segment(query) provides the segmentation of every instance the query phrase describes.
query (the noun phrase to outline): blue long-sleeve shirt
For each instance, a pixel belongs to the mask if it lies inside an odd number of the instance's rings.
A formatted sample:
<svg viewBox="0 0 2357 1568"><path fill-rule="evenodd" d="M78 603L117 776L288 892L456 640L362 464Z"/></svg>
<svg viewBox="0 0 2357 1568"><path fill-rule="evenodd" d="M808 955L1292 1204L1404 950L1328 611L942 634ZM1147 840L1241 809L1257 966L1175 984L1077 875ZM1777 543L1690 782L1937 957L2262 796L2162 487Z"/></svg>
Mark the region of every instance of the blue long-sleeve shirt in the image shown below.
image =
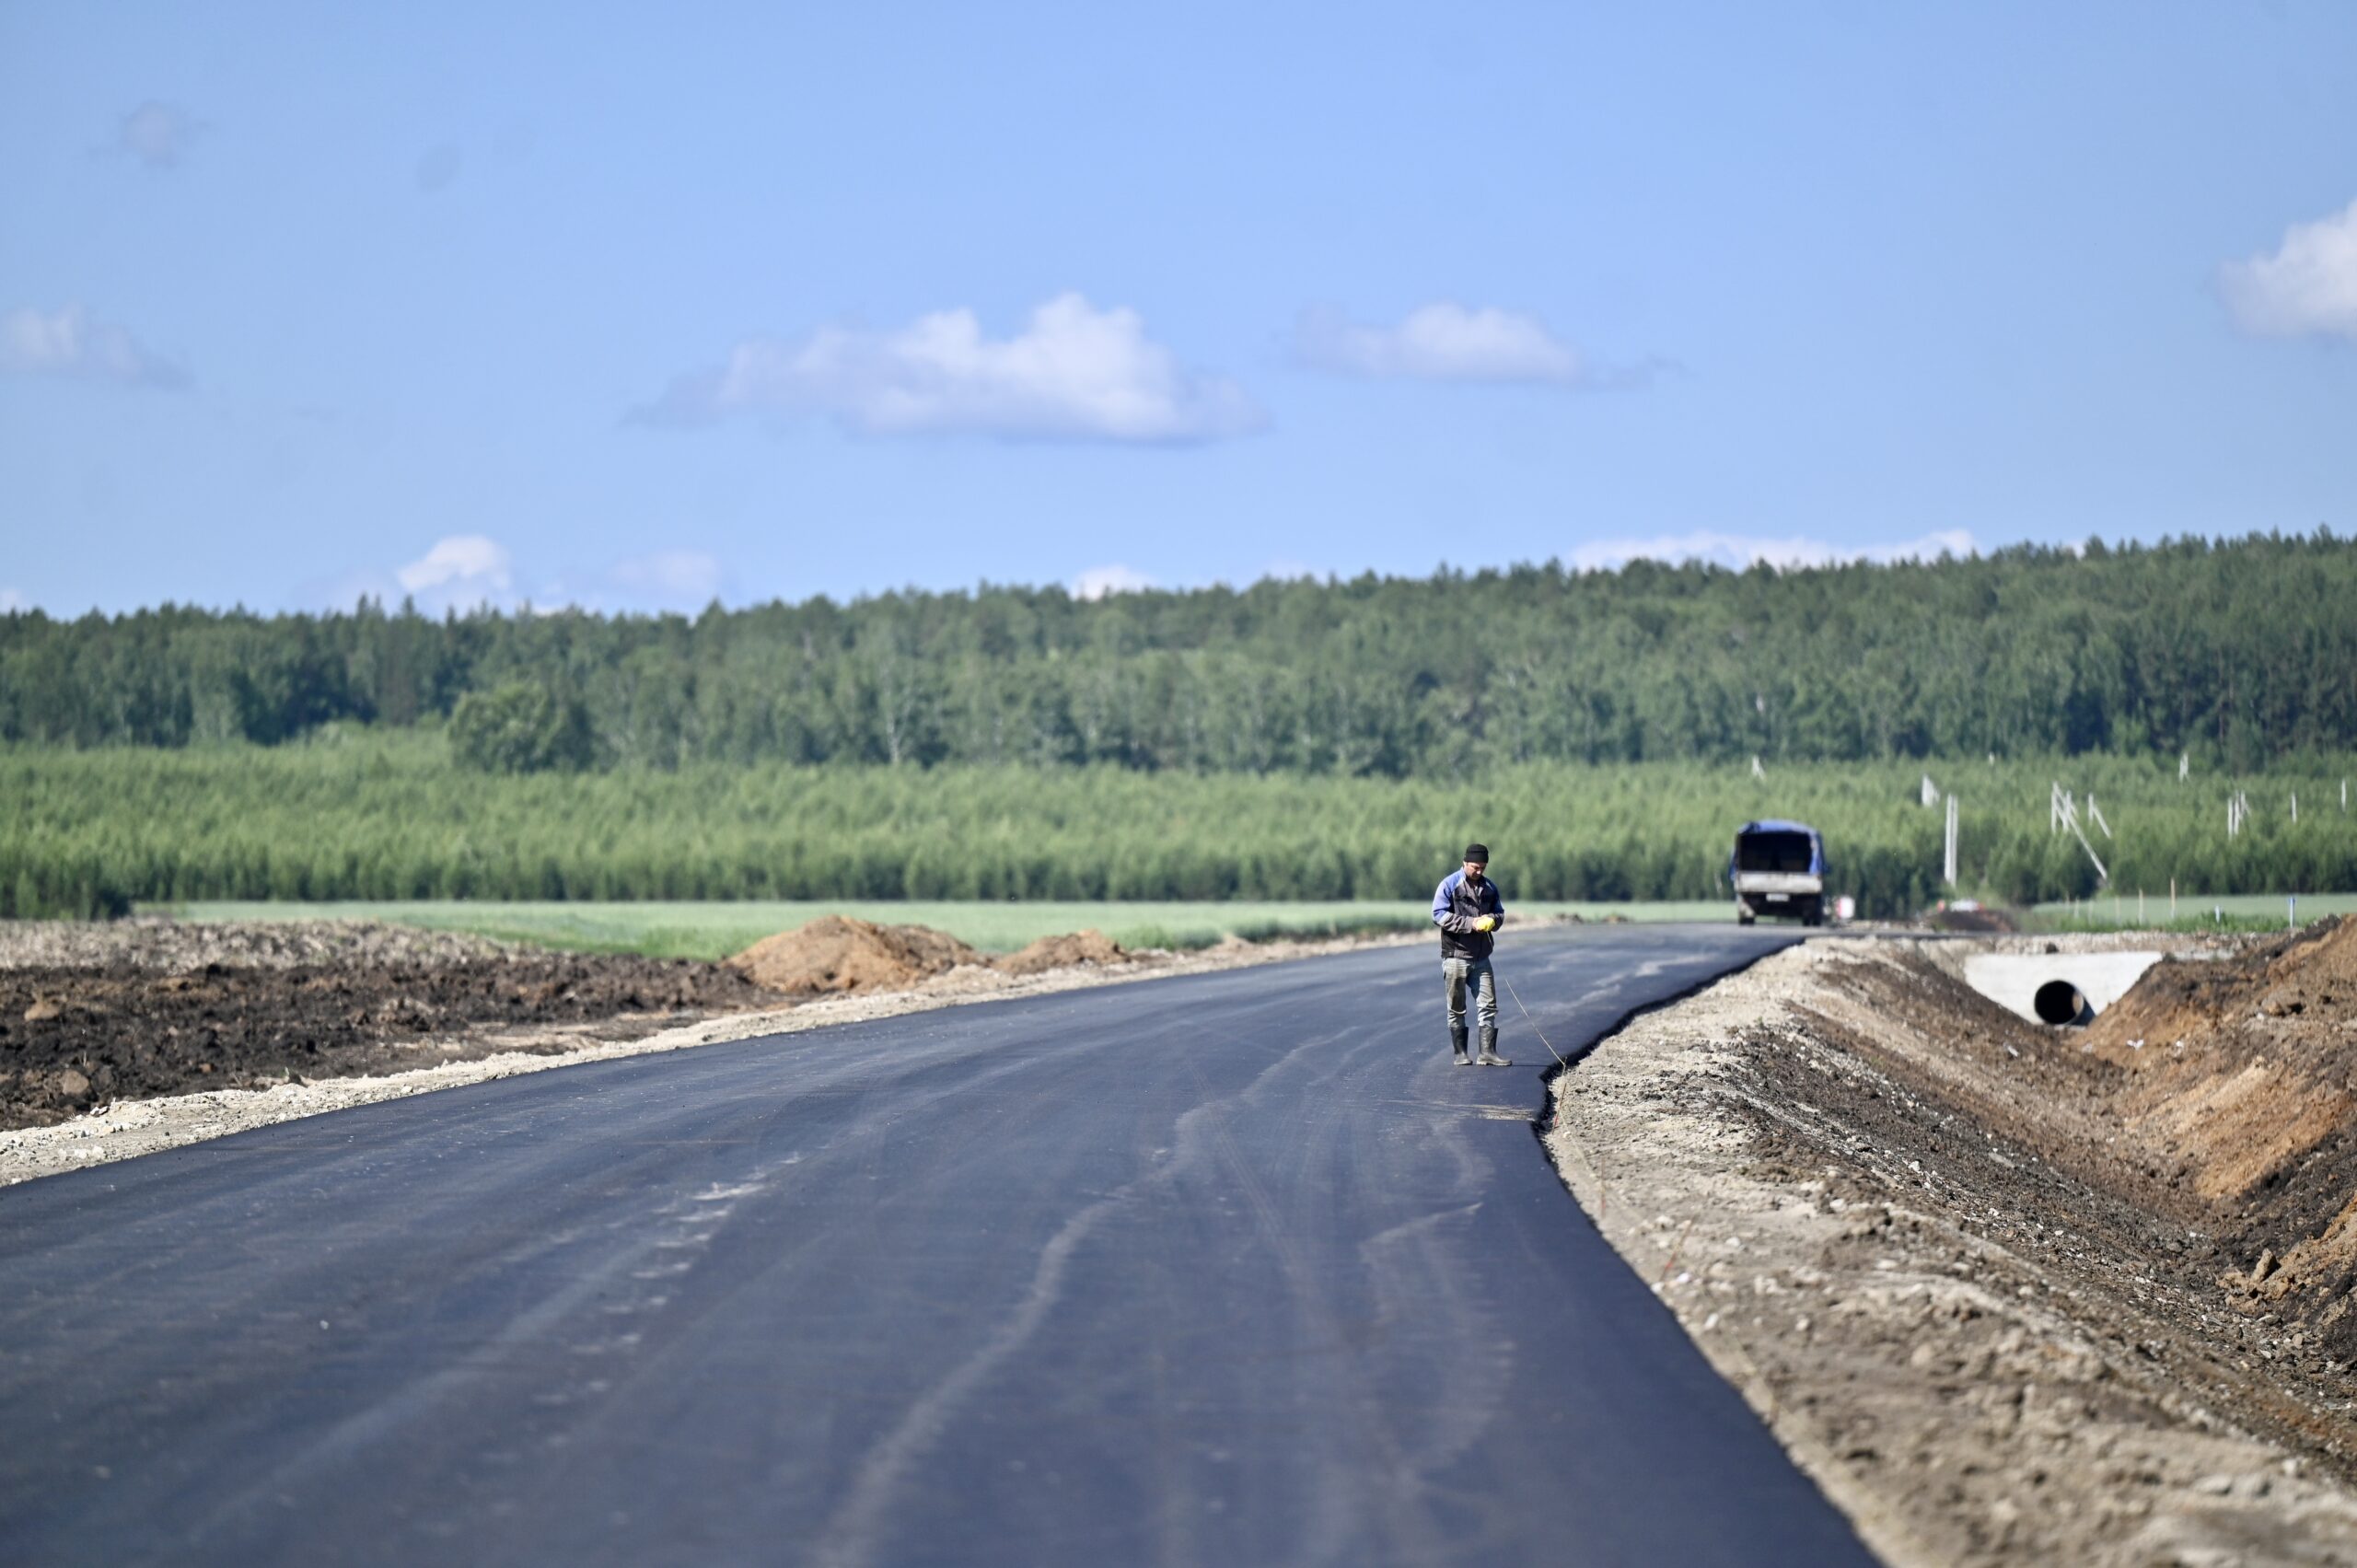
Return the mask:
<svg viewBox="0 0 2357 1568"><path fill-rule="evenodd" d="M1492 934L1475 930L1473 923L1485 913L1502 919L1505 909L1496 882L1485 877L1477 889L1469 885L1467 875L1461 867L1443 879L1434 891L1432 916L1443 935L1443 958L1486 958L1493 947Z"/></svg>

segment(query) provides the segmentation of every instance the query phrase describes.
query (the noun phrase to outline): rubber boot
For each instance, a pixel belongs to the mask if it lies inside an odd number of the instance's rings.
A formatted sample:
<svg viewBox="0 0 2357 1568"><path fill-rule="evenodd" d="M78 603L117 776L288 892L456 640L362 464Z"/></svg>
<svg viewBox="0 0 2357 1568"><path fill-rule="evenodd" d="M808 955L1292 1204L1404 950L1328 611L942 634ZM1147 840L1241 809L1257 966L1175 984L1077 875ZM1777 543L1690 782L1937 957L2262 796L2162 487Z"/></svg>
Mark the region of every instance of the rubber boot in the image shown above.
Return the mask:
<svg viewBox="0 0 2357 1568"><path fill-rule="evenodd" d="M1471 1064L1468 1052L1469 1031L1467 1026L1459 1023L1450 1026L1450 1032L1454 1064L1460 1065Z"/></svg>
<svg viewBox="0 0 2357 1568"><path fill-rule="evenodd" d="M1480 1053L1476 1064L1497 1067L1512 1066L1512 1062L1498 1055L1495 1049L1496 1030L1494 1026L1481 1028L1480 1034Z"/></svg>

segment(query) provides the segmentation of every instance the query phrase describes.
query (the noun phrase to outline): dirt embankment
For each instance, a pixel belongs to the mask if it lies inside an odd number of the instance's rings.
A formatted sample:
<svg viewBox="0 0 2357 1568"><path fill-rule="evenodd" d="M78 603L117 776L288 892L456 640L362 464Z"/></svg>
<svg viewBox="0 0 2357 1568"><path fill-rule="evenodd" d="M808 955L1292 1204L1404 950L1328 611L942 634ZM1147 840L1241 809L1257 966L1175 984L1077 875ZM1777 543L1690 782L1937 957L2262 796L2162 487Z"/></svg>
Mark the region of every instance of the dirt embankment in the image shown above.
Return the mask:
<svg viewBox="0 0 2357 1568"><path fill-rule="evenodd" d="M996 961L940 931L834 916L767 938L723 963L547 952L459 935L356 922L185 924L153 919L102 924L12 922L0 929L0 1128L51 1125L104 1105L177 1093L381 1074L506 1052L563 1053L587 1043L630 1040L696 1020L835 996L898 993L963 972L1028 979L1077 967L1132 965L1137 957L1093 931L1045 938Z"/></svg>
<svg viewBox="0 0 2357 1568"><path fill-rule="evenodd" d="M728 966L776 994L796 996L894 990L961 966L980 966L986 961L981 954L958 939L924 926L880 924L851 917L827 916L763 940L727 960Z"/></svg>
<svg viewBox="0 0 2357 1568"><path fill-rule="evenodd" d="M777 999L740 973L715 964L514 949L470 937L360 924L186 927L146 921L110 927L12 925L0 944L0 1127L39 1126L63 1121L97 1106L186 1091L381 1074L505 1051L563 1051L582 1040L630 1040L691 1018L774 1005Z"/></svg>
<svg viewBox="0 0 2357 1568"><path fill-rule="evenodd" d="M2267 944L2227 963L2162 966L2087 1029L2085 1046L2121 1074L2114 1098L2125 1128L2156 1162L2155 1174L2180 1195L2188 1189L2218 1238L2210 1259L2222 1266L2217 1282L2235 1309L2256 1321L2282 1323L2306 1363L2321 1357L2338 1368L2357 1362L2357 920L2338 918Z"/></svg>
<svg viewBox="0 0 2357 1568"><path fill-rule="evenodd" d="M2354 922L2223 957L2165 962L2089 1030L2051 1029L2016 1018L1961 983L1962 944L1829 943L1789 951L1613 1037L1556 1082L1559 1125L1549 1144L1583 1203L1880 1552L1901 1564L2357 1562L2357 1387L2347 1306L2357 1170L2347 1065L2357 989L2342 978L2357 940Z"/></svg>
<svg viewBox="0 0 2357 1568"><path fill-rule="evenodd" d="M986 968L1024 978L1075 966L1128 964L1137 958L1095 930L1040 937L1016 953L993 959L955 937L919 924L883 924L840 915L819 918L795 930L767 938L727 960L728 965L778 995L799 996L900 990L960 968Z"/></svg>

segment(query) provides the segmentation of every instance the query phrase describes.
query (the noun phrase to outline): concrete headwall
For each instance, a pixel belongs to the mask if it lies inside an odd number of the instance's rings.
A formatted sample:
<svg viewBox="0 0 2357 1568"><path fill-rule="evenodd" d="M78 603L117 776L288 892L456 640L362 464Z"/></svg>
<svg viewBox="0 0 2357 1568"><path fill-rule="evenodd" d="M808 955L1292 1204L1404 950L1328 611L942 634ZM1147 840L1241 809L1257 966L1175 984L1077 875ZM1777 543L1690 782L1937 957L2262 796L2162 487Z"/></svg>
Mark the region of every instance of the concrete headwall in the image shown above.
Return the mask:
<svg viewBox="0 0 2357 1568"><path fill-rule="evenodd" d="M2099 1012L2121 997L2162 955L2152 950L2092 953L2032 955L1977 955L1965 958L1964 978L1972 988L2030 1021L2040 1022L2033 1001L2040 988L2060 980L2076 987L2093 1011Z"/></svg>

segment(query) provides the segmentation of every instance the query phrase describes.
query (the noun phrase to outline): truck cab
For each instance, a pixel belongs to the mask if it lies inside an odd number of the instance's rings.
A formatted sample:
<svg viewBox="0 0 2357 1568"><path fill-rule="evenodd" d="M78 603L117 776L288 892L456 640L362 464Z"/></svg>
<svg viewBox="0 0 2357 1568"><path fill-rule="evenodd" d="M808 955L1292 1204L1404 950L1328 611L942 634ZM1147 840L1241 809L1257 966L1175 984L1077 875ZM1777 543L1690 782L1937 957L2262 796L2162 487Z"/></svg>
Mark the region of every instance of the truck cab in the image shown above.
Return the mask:
<svg viewBox="0 0 2357 1568"><path fill-rule="evenodd" d="M1747 822L1737 830L1728 869L1739 923L1749 925L1761 914L1799 919L1805 926L1823 923L1826 865L1821 834L1808 825L1788 820L1771 819Z"/></svg>

